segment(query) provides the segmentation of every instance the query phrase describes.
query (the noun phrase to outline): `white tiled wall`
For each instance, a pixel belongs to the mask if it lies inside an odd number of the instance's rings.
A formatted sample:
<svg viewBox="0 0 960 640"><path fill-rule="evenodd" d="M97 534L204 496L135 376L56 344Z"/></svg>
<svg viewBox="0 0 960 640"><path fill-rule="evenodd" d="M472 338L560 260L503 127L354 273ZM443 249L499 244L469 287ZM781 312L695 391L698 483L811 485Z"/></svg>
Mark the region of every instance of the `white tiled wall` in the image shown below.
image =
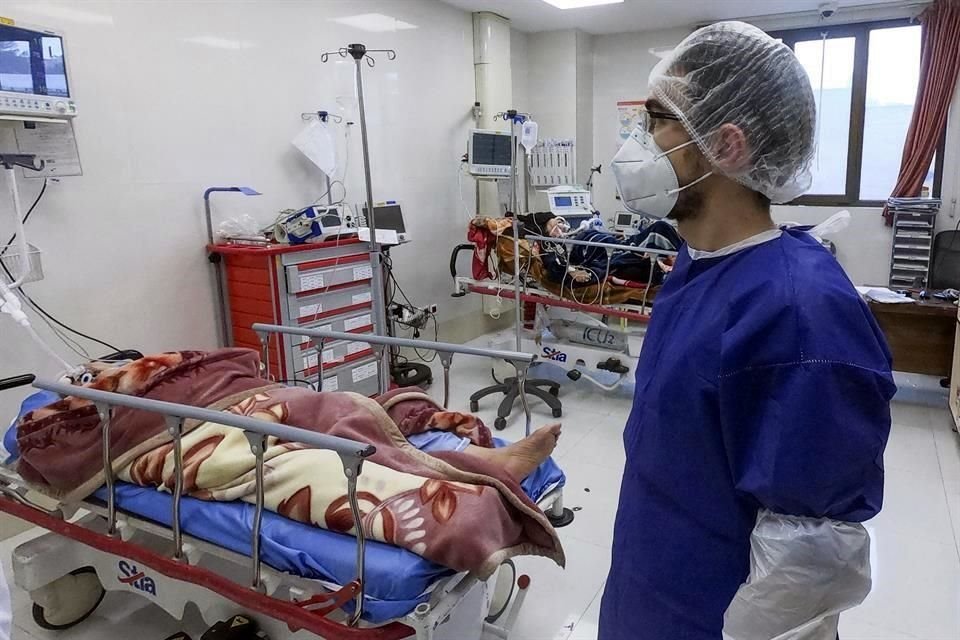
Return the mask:
<svg viewBox="0 0 960 640"><path fill-rule="evenodd" d="M374 69L364 67L375 199L400 199L415 243L392 252L405 291L420 303L438 302L445 317L468 313L480 305L469 296L450 305L449 250L466 232L454 171L465 144L474 94L471 15L433 0L208 1L192 2L158 0L60 2L12 0L0 4L0 14L66 33L72 84L81 111L75 125L85 175L52 183L29 225L29 237L44 250L45 281L27 287L43 305L66 321L121 346L150 351L215 345L214 307L205 253L201 194L207 185L251 185L266 194L256 199L226 194L213 201L217 218L245 212L268 222L280 208L305 206L322 193L322 177L289 143L302 125L299 113L344 104L356 120L352 63L338 59L321 65L320 53L356 42L397 51L396 62L380 57ZM4 315L0 320L0 377L30 370L51 374L51 366ZM386 15L415 27L374 33L332 22L335 18L373 13ZM353 127L348 200L363 200L358 127ZM0 394L0 416L9 415L16 393ZM41 185L25 180L21 197L30 203ZM4 202L0 233L9 234L9 216ZM8 149L10 131L0 128L0 148Z"/></svg>

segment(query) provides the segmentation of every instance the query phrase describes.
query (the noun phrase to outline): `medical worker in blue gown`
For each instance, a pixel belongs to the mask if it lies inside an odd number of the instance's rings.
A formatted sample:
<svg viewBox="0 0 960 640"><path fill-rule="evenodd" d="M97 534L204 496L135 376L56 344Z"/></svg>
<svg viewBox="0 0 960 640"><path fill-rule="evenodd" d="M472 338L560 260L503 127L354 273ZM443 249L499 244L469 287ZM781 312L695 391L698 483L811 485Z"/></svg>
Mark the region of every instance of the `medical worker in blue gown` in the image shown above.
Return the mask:
<svg viewBox="0 0 960 640"><path fill-rule="evenodd" d="M877 514L882 504L883 453L890 426L891 357L880 330L836 260L804 229L779 229L771 219L770 204L789 201L808 189L817 127L811 81L790 49L750 25L727 21L691 33L652 73L643 121L611 164L624 206L633 211L675 220L685 245L656 299L637 370L634 404L624 432L626 462L614 536L611 567L600 614L600 640L835 640L839 613L860 603L870 590L869 537L861 523Z"/></svg>

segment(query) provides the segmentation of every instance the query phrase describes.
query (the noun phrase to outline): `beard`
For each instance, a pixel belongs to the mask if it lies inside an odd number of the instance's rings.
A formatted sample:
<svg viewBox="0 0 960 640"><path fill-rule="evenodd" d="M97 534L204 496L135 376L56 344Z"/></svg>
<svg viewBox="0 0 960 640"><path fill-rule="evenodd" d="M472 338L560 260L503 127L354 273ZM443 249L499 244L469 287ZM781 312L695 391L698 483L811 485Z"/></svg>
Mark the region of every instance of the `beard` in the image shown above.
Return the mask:
<svg viewBox="0 0 960 640"><path fill-rule="evenodd" d="M668 219L673 220L679 223L686 221L693 220L701 214L705 198L704 191L702 187L704 183L699 183L678 193L677 201L667 216Z"/></svg>
<svg viewBox="0 0 960 640"><path fill-rule="evenodd" d="M679 223L695 219L702 213L706 199L706 186L712 180L709 178L684 189L678 193L678 199L668 215L666 217ZM689 151L689 156L685 159L692 168L691 172L695 177L688 180L687 185L710 172L712 168L698 152L691 149L685 149L682 151Z"/></svg>

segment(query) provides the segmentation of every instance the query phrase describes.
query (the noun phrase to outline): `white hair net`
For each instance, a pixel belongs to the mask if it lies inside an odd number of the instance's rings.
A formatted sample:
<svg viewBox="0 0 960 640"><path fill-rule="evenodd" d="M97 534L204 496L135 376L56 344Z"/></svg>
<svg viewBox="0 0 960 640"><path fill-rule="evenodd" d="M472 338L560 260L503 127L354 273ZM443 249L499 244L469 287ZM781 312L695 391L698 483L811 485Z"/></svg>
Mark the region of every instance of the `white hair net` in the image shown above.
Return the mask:
<svg viewBox="0 0 960 640"><path fill-rule="evenodd" d="M809 77L791 49L754 26L742 22L726 21L701 28L683 40L671 54L657 64L649 78L650 93L678 117L712 165L720 164L710 137L726 122L738 126L745 136L750 155L748 161L737 169L721 172L776 203L789 201L806 191L811 182L810 166L815 146L816 108Z"/></svg>

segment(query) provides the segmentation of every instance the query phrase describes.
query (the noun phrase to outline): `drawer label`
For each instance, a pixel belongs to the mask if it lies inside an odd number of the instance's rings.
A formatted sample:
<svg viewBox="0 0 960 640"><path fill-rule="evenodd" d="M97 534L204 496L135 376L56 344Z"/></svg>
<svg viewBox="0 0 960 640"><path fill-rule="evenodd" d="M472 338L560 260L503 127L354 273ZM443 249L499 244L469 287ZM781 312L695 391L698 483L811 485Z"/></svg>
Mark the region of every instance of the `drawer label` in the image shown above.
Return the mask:
<svg viewBox="0 0 960 640"><path fill-rule="evenodd" d="M335 362L338 360L333 349L327 349L323 351L323 363L325 364Z"/></svg>
<svg viewBox="0 0 960 640"><path fill-rule="evenodd" d="M299 317L303 318L307 316L315 315L322 312L323 310L322 304L318 303L314 303L300 306L299 313Z"/></svg>
<svg viewBox="0 0 960 640"><path fill-rule="evenodd" d="M372 362L358 367L357 367L352 370L352 379L354 383L358 383L371 377L376 376L377 372L377 362Z"/></svg>
<svg viewBox="0 0 960 640"><path fill-rule="evenodd" d="M356 294L352 296L352 303L353 305L365 303L372 301L372 292L366 292L361 294Z"/></svg>
<svg viewBox="0 0 960 640"><path fill-rule="evenodd" d="M369 349L370 347L369 343L357 342L350 342L347 347L347 351L348 355L352 355Z"/></svg>
<svg viewBox="0 0 960 640"><path fill-rule="evenodd" d="M372 278L372 268L369 264L364 266L356 267L353 268L353 280L364 280Z"/></svg>
<svg viewBox="0 0 960 640"><path fill-rule="evenodd" d="M294 336L295 344L300 345L308 344L311 340L311 338L307 336ZM332 324L325 324L314 328L323 331L332 331Z"/></svg>
<svg viewBox="0 0 960 640"><path fill-rule="evenodd" d="M372 323L372 318L371 314L364 315L352 318L346 319L344 323L344 327L345 331L351 331L363 327L370 326Z"/></svg>
<svg viewBox="0 0 960 640"><path fill-rule="evenodd" d="M317 355L315 351L303 357L304 368L307 369L317 366Z"/></svg>
<svg viewBox="0 0 960 640"><path fill-rule="evenodd" d="M311 274L300 275L300 286L302 291L310 290L325 287L324 273L311 273Z"/></svg>
<svg viewBox="0 0 960 640"><path fill-rule="evenodd" d="M322 385L322 392L334 392L338 391L339 387L339 381L337 376L333 376L323 380Z"/></svg>

